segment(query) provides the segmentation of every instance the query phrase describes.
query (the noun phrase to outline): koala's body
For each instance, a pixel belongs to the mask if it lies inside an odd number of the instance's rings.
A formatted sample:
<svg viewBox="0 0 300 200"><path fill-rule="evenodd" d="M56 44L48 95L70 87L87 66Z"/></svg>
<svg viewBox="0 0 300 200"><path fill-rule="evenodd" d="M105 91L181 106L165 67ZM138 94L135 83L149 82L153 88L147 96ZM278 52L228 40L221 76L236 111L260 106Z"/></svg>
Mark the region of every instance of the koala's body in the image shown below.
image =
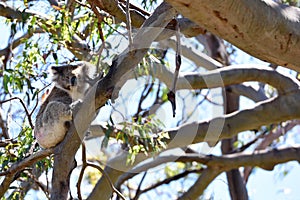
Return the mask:
<svg viewBox="0 0 300 200"><path fill-rule="evenodd" d="M36 121L34 130L34 134L40 146L44 148L49 148L55 146L64 139L66 133L70 125L70 121L72 120L72 107L77 104L78 101L82 100L87 91L90 87L91 80L93 80L95 73L95 66L92 65L85 62L83 62L77 65L57 66L51 68L52 72L52 79L55 85L41 106L36 118Z"/></svg>

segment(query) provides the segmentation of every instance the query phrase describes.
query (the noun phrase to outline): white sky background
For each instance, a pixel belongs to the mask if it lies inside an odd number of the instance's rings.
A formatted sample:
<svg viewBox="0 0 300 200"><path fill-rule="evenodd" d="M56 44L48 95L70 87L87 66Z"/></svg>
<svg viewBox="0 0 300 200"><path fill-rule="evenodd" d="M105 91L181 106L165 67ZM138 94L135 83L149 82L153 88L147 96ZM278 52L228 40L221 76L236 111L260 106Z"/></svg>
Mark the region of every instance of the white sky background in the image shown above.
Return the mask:
<svg viewBox="0 0 300 200"><path fill-rule="evenodd" d="M277 165L273 171L267 171L260 169L255 169L255 172L250 177L247 186L250 199L255 200L262 200L269 199L280 200L284 199L289 200L300 200L299 179L300 181L300 165L296 162L290 162L287 164L281 165ZM225 174L223 173L211 184L205 193L205 197L213 197L213 199L218 200L230 199L228 193L228 188ZM6 48L10 30L5 24L3 18L0 18L0 29L1 33L0 42L0 49ZM288 135L282 146L288 146L296 143L300 144L299 127L295 127ZM238 50L237 53L237 57L235 61L240 64L245 63L262 63L262 62L252 58L243 52ZM253 106L252 102L245 99L246 98L241 98L241 107L242 109ZM169 199L169 196L164 196L162 191L166 190L169 186L164 186L157 189L161 192L158 199ZM146 195L142 196L141 199L155 199L156 192L152 191ZM175 188L183 187L178 183L172 183L171 186ZM220 154L219 148L215 148L214 150L216 154ZM288 170L288 174L284 176L283 173L284 169ZM289 71L282 68L281 71L284 73L289 73ZM193 182L191 181L185 184L186 187ZM32 199L33 196L29 196L28 199ZM140 179L137 179L138 182Z"/></svg>

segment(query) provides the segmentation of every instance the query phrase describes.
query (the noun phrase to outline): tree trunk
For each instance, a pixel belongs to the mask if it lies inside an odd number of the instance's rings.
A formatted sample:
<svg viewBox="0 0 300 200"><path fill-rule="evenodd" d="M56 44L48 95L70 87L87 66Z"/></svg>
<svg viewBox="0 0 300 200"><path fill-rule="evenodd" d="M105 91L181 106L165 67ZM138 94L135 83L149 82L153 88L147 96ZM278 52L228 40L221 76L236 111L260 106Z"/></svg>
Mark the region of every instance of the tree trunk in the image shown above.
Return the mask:
<svg viewBox="0 0 300 200"><path fill-rule="evenodd" d="M204 36L204 39L205 45L211 57L217 60L227 66L230 64L228 55L225 46L222 41L216 36L209 33ZM238 169L234 169L226 173L229 187L230 195L232 200L248 200L247 190L242 177ZM228 114L233 112L239 109L239 95L232 93L230 87L226 87L223 93L224 99L224 114ZM230 139L226 139L222 141L221 149L223 154L229 154L233 149L233 145L236 140L237 142L237 136Z"/></svg>
<svg viewBox="0 0 300 200"><path fill-rule="evenodd" d="M239 169L233 169L233 170L226 172L227 179L231 198L233 200L248 200L248 196L246 187L240 172ZM233 112L239 109L239 97L237 94L233 94L230 89L230 87L226 87L225 92L224 98L225 102L224 109L225 107L225 114L228 114ZM234 142L237 141L237 136L234 137L230 139L226 139L222 141L221 149L223 154L227 154L231 152L232 152Z"/></svg>

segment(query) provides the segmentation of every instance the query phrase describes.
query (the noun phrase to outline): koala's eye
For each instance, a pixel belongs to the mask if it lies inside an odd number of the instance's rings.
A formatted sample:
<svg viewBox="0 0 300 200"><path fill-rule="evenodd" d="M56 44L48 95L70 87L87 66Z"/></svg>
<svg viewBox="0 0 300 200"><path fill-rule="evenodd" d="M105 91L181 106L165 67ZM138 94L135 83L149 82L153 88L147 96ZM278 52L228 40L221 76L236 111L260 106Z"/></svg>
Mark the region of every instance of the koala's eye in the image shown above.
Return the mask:
<svg viewBox="0 0 300 200"><path fill-rule="evenodd" d="M76 76L72 76L74 77L71 77L70 82L72 86L75 86L77 84L77 80Z"/></svg>

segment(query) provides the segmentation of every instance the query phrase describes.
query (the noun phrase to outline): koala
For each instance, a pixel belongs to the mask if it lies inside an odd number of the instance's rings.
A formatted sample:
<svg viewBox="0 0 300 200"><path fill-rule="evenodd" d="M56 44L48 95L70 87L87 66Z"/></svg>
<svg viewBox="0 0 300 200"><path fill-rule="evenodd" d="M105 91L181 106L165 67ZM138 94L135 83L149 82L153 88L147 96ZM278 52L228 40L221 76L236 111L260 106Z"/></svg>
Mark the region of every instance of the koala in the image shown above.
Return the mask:
<svg viewBox="0 0 300 200"><path fill-rule="evenodd" d="M56 146L60 142L64 139L64 137L68 130L72 119L72 107L83 99L86 93L90 87L96 71L96 67L86 62L83 62L77 65L58 66L54 66L51 68L52 74L52 80L55 84L54 86L47 96L45 100L42 104L36 118L35 126L34 131L34 135L37 140L38 144L43 148L48 148Z"/></svg>
<svg viewBox="0 0 300 200"><path fill-rule="evenodd" d="M93 65L87 62L82 62L82 63L78 65L58 66L54 66L50 69L52 69L52 80L55 84L55 86L66 92L71 96L73 100L82 100L86 92L92 84L95 76L96 71L96 67Z"/></svg>

